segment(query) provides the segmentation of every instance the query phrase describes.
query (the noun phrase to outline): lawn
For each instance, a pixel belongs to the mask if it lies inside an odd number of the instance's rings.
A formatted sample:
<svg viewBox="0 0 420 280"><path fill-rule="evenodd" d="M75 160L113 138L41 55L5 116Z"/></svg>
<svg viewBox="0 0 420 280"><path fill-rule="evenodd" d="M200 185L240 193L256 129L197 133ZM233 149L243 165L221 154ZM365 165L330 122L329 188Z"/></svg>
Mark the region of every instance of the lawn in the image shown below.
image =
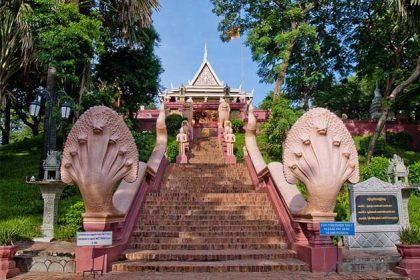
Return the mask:
<svg viewBox="0 0 420 280"><path fill-rule="evenodd" d="M39 188L26 184L25 180L27 176L38 176L38 168L40 161L40 155L41 137L36 138L28 139L21 142L0 147L0 208L0 228L16 228L22 238L30 238L40 235L40 226L42 222L43 203Z"/></svg>
<svg viewBox="0 0 420 280"><path fill-rule="evenodd" d="M0 147L0 218L0 228L15 228L18 232L21 239L30 239L41 235L40 227L42 223L43 202L39 188L33 185L29 185L25 183L27 177L33 176L38 177L38 170L40 162L41 149L42 145L42 137L38 136L30 139ZM62 219L68 212L71 206L80 200L80 196L74 187L66 187L62 197L59 203L59 225L56 230L61 239L72 239L73 233L69 233L69 228L68 223Z"/></svg>

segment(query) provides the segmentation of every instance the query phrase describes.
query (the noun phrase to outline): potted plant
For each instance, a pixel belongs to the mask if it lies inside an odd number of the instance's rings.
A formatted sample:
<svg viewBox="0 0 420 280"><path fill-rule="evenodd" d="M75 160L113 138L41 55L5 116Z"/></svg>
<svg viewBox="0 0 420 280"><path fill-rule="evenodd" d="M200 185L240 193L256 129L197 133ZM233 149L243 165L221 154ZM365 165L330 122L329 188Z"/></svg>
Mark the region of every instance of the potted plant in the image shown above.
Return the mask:
<svg viewBox="0 0 420 280"><path fill-rule="evenodd" d="M396 245L398 251L402 258L398 266L394 268L394 271L402 275L415 278L420 277L420 229L415 227L406 227L400 231L400 238L401 244Z"/></svg>
<svg viewBox="0 0 420 280"><path fill-rule="evenodd" d="M4 279L16 276L19 272L19 268L16 268L16 263L12 260L16 252L16 248L14 245L13 241L17 239L18 235L17 231L13 229L9 228L2 228L0 231L0 279Z"/></svg>

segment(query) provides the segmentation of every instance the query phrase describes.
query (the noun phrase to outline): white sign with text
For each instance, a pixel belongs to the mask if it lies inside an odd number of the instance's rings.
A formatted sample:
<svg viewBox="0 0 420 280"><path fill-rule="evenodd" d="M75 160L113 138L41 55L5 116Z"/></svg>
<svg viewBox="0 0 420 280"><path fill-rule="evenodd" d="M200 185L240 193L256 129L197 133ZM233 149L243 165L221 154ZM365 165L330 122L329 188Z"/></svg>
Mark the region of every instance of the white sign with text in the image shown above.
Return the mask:
<svg viewBox="0 0 420 280"><path fill-rule="evenodd" d="M77 232L77 246L99 246L112 245L112 231L106 231L102 232Z"/></svg>

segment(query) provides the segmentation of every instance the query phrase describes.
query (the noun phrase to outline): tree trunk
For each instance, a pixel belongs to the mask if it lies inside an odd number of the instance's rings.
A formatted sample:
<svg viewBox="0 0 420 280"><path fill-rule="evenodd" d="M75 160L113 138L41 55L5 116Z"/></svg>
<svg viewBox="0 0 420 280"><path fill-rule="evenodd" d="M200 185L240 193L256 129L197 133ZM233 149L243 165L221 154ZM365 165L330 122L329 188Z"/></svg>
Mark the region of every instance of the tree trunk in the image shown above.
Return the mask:
<svg viewBox="0 0 420 280"><path fill-rule="evenodd" d="M9 99L7 99L4 111L4 127L2 130L2 145L4 145L9 144L10 140L10 131L11 113L11 103Z"/></svg>
<svg viewBox="0 0 420 280"><path fill-rule="evenodd" d="M40 179L42 179L43 173L43 169L42 162L46 157L48 152L51 151L56 150L57 126L53 115L53 111L56 106L57 102L57 85L56 78L57 72L55 67L51 66L48 69L47 80L47 84L46 103L46 110L44 134L44 143L42 155L41 159L40 172Z"/></svg>
<svg viewBox="0 0 420 280"><path fill-rule="evenodd" d="M81 81L79 91L78 104L80 108L82 103L83 93L85 88L87 72L88 65L86 64L85 63L81 74ZM78 119L80 114L79 112L74 111L74 116L75 114L76 119Z"/></svg>
<svg viewBox="0 0 420 280"><path fill-rule="evenodd" d="M389 112L390 104L386 104L383 109L374 132L372 136L369 144L368 151L366 157L366 164L370 164L369 163L373 155L374 150L378 139L385 125L387 117ZM419 78L420 74L420 55L417 60L417 65L415 69L409 78L404 81L394 88L390 95L387 98L390 103L392 103L400 92L402 92L407 86L411 84Z"/></svg>
<svg viewBox="0 0 420 280"><path fill-rule="evenodd" d="M285 77L286 73L290 60L292 52L296 42L296 39L292 39L294 40L288 45L284 51L285 52L285 56L280 65L279 68L275 84L273 99L277 99L280 95L282 85L284 82Z"/></svg>
<svg viewBox="0 0 420 280"><path fill-rule="evenodd" d="M284 57L279 67L276 80L275 85L273 96L273 99L277 99L280 95L282 85L284 82L285 77L290 60L293 50L294 47L296 43L296 38L293 38L286 47L284 51ZM291 26L291 32L295 31L298 27L299 26L299 22L292 21Z"/></svg>

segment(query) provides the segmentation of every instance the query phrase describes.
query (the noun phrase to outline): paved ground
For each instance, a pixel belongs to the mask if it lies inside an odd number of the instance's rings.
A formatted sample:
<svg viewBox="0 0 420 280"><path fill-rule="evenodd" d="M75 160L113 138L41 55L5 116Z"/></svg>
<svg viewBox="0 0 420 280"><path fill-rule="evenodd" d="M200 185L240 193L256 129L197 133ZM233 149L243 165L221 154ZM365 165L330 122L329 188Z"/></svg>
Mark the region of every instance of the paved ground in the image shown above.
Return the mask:
<svg viewBox="0 0 420 280"><path fill-rule="evenodd" d="M306 280L323 279L341 280L358 279L362 279L366 280L373 279L407 279L391 272L387 273L364 273L342 274L338 275L334 274L327 276L323 273L293 272L275 272L253 273L163 273L149 272L133 273L127 272L121 273L113 272L100 276L96 276L96 279L103 280L112 280L116 279L131 280L139 279L144 280L187 280L191 279L198 280L249 280L254 279L258 280L291 279L302 279ZM38 273L33 272L23 274L11 279L34 280L39 280L43 279L52 280L61 279L59 280L93 279L92 275L88 275L83 278L81 274L45 273Z"/></svg>

